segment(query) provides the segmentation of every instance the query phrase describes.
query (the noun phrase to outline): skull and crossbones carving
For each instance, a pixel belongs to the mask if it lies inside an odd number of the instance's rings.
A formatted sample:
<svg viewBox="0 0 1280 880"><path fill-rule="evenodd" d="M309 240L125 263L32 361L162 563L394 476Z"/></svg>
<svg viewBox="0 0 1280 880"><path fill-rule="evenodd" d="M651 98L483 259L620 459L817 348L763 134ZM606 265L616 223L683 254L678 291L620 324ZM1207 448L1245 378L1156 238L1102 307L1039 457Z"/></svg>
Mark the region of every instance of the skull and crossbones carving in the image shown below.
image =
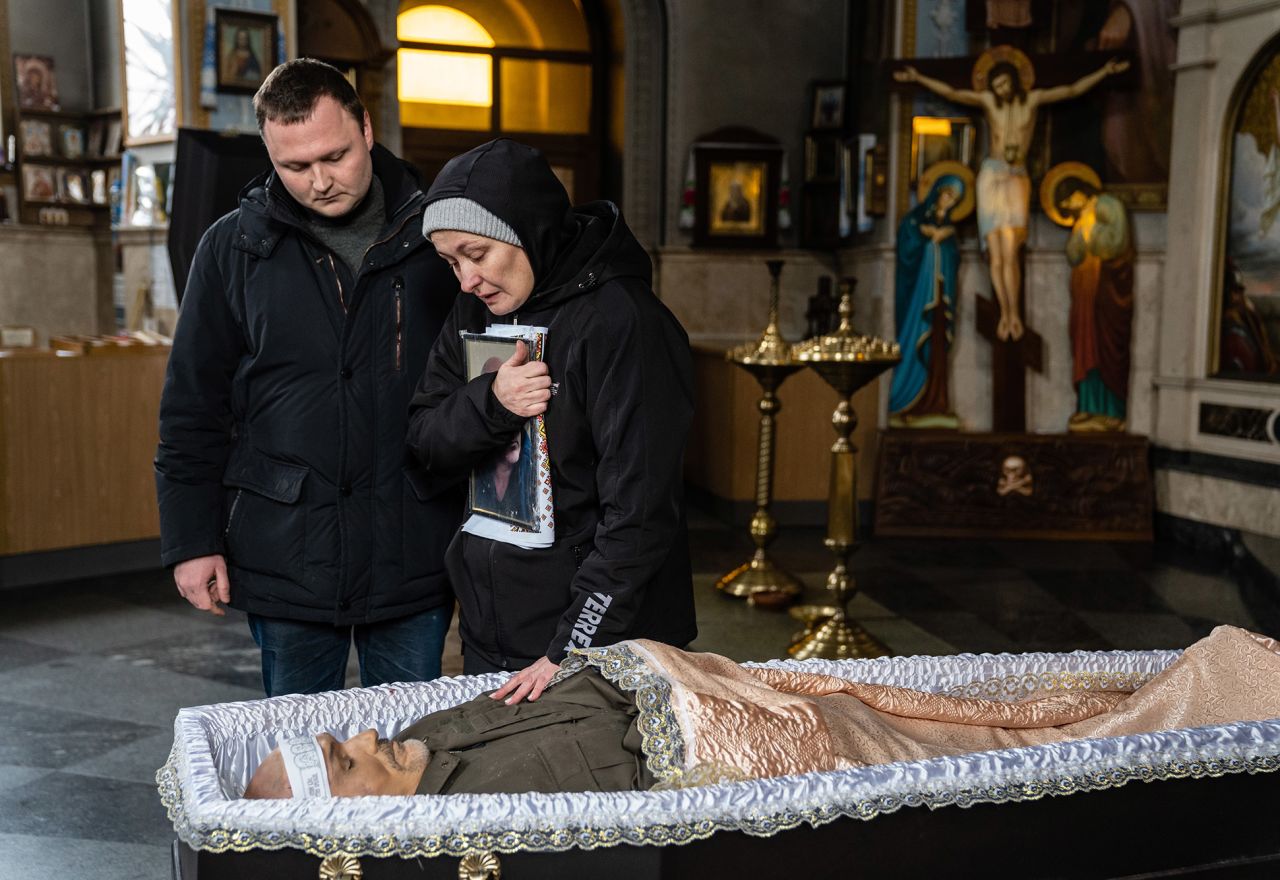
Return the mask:
<svg viewBox="0 0 1280 880"><path fill-rule="evenodd" d="M1033 492L1033 478L1026 460L1020 456L1012 455L1005 458L1001 467L1001 474L996 487L997 494L1003 498L1014 493L1024 496L1031 496Z"/></svg>

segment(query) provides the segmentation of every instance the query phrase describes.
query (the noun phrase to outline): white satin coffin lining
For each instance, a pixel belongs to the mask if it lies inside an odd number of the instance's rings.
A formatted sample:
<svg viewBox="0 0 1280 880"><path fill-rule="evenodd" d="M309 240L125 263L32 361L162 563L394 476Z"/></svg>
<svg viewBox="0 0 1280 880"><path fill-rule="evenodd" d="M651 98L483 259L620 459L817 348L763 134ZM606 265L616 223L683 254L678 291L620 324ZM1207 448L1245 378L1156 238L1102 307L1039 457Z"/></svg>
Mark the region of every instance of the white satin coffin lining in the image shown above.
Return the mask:
<svg viewBox="0 0 1280 880"><path fill-rule="evenodd" d="M452 706L499 686L506 674L487 675L182 709L175 721L175 744L168 763L157 775L176 781L175 830L183 841L199 849L212 833L243 832L248 839L312 837L422 839L453 835L574 829L585 827L631 829L708 822L720 828L760 829L763 817L838 813L843 808L875 801L906 804L965 799L965 792L1022 785L1051 785L1062 778L1129 771L1180 762L1233 761L1280 757L1280 721L1243 723L1019 748L786 777L653 792L469 795L343 798L307 801L239 799L254 769L285 735L328 732L342 740L371 727L390 738L427 713ZM1179 656L1176 651L902 657L846 661L775 661L743 665L823 673L852 680L944 692L989 683L1036 678L1102 674L1144 682ZM612 653L631 650L624 644L588 652L589 662L604 663Z"/></svg>

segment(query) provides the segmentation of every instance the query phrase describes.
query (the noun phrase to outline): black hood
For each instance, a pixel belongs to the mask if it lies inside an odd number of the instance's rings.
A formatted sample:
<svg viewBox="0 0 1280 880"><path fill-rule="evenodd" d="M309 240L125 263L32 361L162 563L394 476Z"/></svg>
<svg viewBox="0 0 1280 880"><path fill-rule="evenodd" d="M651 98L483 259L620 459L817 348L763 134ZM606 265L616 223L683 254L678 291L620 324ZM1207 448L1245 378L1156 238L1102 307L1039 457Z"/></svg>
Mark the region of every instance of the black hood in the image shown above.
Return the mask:
<svg viewBox="0 0 1280 880"><path fill-rule="evenodd" d="M449 160L428 190L425 204L456 197L472 200L508 224L519 237L534 273L535 285L529 305L535 308L553 304L591 290L607 281L630 275L651 285L652 269L649 257L630 231L615 204L603 200L572 208L566 191L539 150L508 139L496 139Z"/></svg>

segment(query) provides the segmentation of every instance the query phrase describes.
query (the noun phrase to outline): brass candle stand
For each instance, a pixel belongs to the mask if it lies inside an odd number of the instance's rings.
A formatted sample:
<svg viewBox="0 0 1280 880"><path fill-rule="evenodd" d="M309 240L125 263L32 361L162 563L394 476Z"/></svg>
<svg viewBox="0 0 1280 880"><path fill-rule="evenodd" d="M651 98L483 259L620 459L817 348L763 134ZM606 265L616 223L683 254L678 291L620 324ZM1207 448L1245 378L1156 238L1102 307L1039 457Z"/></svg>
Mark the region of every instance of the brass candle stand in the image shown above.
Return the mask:
<svg viewBox="0 0 1280 880"><path fill-rule="evenodd" d="M767 548L776 535L776 522L770 512L774 464L775 419L782 406L775 392L786 378L805 366L791 359L791 346L781 335L778 324L780 273L785 261L769 259L766 263L771 276L771 289L768 325L757 342L733 348L726 355L728 360L751 374L761 386L763 394L758 404L760 413L755 495L756 509L750 524L750 534L756 548L751 559L720 578L715 587L726 595L749 598L764 593L788 601L803 592L803 582L776 565L768 555Z"/></svg>
<svg viewBox="0 0 1280 880"><path fill-rule="evenodd" d="M852 395L901 360L898 344L856 333L851 324L854 279L841 281L840 324L835 332L793 346L792 358L812 368L843 397L831 417L837 438L831 449L827 536L824 543L836 555L835 567L827 577L826 588L833 593L829 605L793 607L791 615L806 623L806 630L787 650L798 659L817 657L836 659L882 656L889 652L846 614L846 605L857 589L848 568L848 558L857 545L856 448L850 438L858 420L852 405Z"/></svg>

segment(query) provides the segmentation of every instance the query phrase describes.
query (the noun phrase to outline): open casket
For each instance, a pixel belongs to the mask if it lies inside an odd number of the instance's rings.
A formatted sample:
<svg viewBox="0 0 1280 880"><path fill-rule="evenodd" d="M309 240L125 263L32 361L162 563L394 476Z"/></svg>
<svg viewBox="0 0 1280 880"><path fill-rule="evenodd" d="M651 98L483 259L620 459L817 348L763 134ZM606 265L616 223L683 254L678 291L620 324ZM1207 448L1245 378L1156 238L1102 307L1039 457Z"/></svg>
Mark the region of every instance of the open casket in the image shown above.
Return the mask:
<svg viewBox="0 0 1280 880"><path fill-rule="evenodd" d="M1280 825L1272 809L1280 790L1280 720L1247 722L1043 745L784 777L642 792L344 798L304 801L238 799L254 769L282 735L327 731L343 739L371 726L391 737L425 714L463 702L500 684L504 676L491 675L184 709L176 719L174 751L156 779L175 828L174 873L181 880L342 877L393 878L690 877L1010 876L1015 877L1280 876ZM1176 651L889 658L851 661L782 661L743 665L811 672L938 693L1006 700L1063 689L1134 690L1178 657ZM684 762L681 730L666 685L624 643L572 658L565 665L590 663L621 688L636 695L649 766L660 779Z"/></svg>

